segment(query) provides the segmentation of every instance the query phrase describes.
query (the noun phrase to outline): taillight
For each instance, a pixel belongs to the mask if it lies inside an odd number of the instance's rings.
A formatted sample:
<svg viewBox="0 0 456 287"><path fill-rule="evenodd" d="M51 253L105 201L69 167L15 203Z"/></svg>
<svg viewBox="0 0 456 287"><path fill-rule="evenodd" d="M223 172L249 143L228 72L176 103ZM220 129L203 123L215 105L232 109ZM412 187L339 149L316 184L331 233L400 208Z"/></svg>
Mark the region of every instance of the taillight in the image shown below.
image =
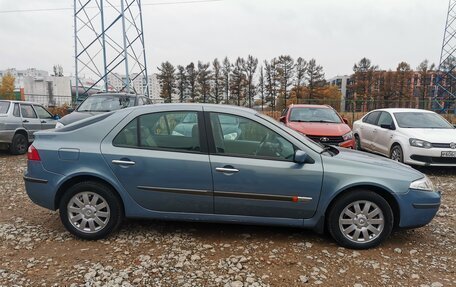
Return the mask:
<svg viewBox="0 0 456 287"><path fill-rule="evenodd" d="M41 161L40 156L37 149L32 145L30 145L28 149L27 156L28 160L35 161Z"/></svg>

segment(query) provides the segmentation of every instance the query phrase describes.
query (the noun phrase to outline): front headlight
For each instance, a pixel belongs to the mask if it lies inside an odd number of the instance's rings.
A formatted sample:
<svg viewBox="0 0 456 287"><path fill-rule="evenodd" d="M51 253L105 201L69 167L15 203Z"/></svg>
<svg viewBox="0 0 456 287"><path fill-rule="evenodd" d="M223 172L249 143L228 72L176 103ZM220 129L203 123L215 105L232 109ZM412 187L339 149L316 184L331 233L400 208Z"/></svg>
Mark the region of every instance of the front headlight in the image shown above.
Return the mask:
<svg viewBox="0 0 456 287"><path fill-rule="evenodd" d="M347 133L342 136L344 141L347 141L352 139L353 137L353 132L351 131Z"/></svg>
<svg viewBox="0 0 456 287"><path fill-rule="evenodd" d="M410 138L409 141L411 146L423 148L427 148L426 149L432 148L432 144L426 141L418 139L412 138Z"/></svg>
<svg viewBox="0 0 456 287"><path fill-rule="evenodd" d="M64 126L61 122L57 122L55 128L56 129L64 127Z"/></svg>
<svg viewBox="0 0 456 287"><path fill-rule="evenodd" d="M423 178L415 181L410 184L410 189L413 189L425 191L434 191L435 189L435 188L431 180L426 176Z"/></svg>

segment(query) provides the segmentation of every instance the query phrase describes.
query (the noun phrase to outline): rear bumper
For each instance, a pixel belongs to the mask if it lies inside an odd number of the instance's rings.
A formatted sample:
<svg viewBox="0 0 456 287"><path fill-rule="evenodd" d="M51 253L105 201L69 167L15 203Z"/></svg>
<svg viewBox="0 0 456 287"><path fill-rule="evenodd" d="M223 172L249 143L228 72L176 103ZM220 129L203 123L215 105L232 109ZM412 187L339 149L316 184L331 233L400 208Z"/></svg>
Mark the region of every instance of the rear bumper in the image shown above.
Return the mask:
<svg viewBox="0 0 456 287"><path fill-rule="evenodd" d="M50 172L44 169L41 162L29 161L27 169L24 175L25 188L28 195L31 200L36 204L42 207L53 210L57 210L57 205L55 201L56 196L57 192L57 187L63 176L55 173Z"/></svg>
<svg viewBox="0 0 456 287"><path fill-rule="evenodd" d="M423 226L429 223L433 219L437 212L439 208L441 201L441 197L440 192L433 192L414 190L409 190L409 192L403 195L399 195L400 213L400 218L399 227L404 228L414 228Z"/></svg>

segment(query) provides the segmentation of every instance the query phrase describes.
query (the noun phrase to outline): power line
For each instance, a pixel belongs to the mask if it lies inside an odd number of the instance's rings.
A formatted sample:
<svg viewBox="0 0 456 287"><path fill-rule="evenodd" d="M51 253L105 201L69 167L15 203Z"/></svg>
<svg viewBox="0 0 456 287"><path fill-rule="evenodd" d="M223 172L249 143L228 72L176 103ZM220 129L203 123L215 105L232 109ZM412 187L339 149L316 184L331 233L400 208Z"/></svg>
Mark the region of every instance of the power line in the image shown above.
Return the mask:
<svg viewBox="0 0 456 287"><path fill-rule="evenodd" d="M5 10L0 10L0 14L14 13L31 12L45 12L58 11L73 10L73 8L71 7L63 7L59 8L53 8L31 9L27 9ZM218 2L225 1L223 0L197 0L193 1L180 1L168 2L146 3L140 5L145 6L157 6L168 5L189 4L197 4L201 3ZM84 9L98 9L98 7L87 7Z"/></svg>

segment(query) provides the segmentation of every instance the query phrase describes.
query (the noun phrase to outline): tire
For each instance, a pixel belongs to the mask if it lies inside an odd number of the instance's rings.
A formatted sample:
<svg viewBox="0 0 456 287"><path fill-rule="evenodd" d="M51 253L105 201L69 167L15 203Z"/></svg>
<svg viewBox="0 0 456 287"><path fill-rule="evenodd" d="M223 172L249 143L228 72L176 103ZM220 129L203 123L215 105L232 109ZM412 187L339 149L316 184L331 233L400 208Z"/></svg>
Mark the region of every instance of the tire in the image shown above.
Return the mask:
<svg viewBox="0 0 456 287"><path fill-rule="evenodd" d="M360 139L358 135L355 135L355 149L361 151L362 151L361 143Z"/></svg>
<svg viewBox="0 0 456 287"><path fill-rule="evenodd" d="M28 139L22 134L19 133L15 134L10 145L9 150L10 148L10 153L14 155L21 155L26 153L28 148Z"/></svg>
<svg viewBox="0 0 456 287"><path fill-rule="evenodd" d="M74 235L83 239L90 240L94 240L104 238L119 228L123 220L123 209L121 201L115 193L110 188L103 184L91 181L77 183L70 187L63 195L60 201L59 206L60 217L63 224L68 231Z"/></svg>
<svg viewBox="0 0 456 287"><path fill-rule="evenodd" d="M391 148L390 155L390 159L403 163L403 151L400 145L396 144Z"/></svg>
<svg viewBox="0 0 456 287"><path fill-rule="evenodd" d="M331 235L340 246L353 249L368 249L377 246L385 240L390 235L394 225L394 218L392 210L387 201L381 196L374 192L366 190L354 190L338 199L331 207L328 217L327 226Z"/></svg>

